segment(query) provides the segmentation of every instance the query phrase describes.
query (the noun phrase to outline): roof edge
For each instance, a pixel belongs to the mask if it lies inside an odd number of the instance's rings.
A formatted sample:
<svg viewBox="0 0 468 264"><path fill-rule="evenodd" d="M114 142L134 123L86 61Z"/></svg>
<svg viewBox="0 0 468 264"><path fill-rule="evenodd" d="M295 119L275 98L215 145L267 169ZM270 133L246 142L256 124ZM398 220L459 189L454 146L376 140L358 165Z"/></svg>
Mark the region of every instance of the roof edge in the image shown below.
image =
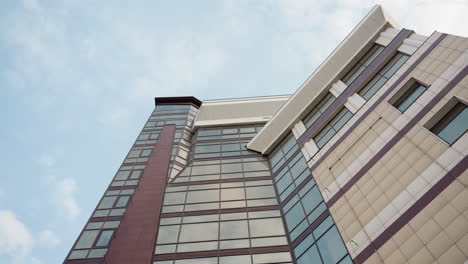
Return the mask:
<svg viewBox="0 0 468 264"><path fill-rule="evenodd" d="M180 97L155 97L155 105L159 105L176 104L190 104L195 106L198 108L201 106L202 102L203 101L201 101L195 97L191 96L184 96Z"/></svg>

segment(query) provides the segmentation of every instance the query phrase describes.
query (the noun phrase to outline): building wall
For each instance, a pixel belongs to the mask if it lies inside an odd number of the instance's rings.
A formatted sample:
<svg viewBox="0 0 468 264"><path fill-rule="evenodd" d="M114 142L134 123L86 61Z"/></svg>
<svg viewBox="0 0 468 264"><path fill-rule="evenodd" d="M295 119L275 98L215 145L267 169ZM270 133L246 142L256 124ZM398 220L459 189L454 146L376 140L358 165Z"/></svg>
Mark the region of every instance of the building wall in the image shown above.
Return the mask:
<svg viewBox="0 0 468 264"><path fill-rule="evenodd" d="M468 62L468 39L460 37L434 33L425 43L406 63L355 115L328 144L309 160L309 165L351 254L357 263L402 263L406 262L423 263L462 263L468 257L467 252L466 234L468 229L467 207L468 201L466 181L467 134L450 146L427 129L427 124L454 97L466 102L468 98L466 70ZM412 78L428 85L428 89L402 114L388 102ZM445 175L453 180L445 187L440 195L425 195L442 187L435 188ZM451 171L457 164L462 167L460 178ZM366 112L380 97L385 96L372 111ZM387 89L394 89L388 94L384 94ZM443 38L441 42L434 44L438 38ZM420 56L423 61L416 61ZM421 54L427 50L429 54Z"/></svg>
<svg viewBox="0 0 468 264"><path fill-rule="evenodd" d="M152 263L156 264L297 263L462 263L468 259L468 135L465 128L460 137L449 144L436 135L434 128L457 103L468 104L468 39L436 32L426 38L406 29L396 29L380 8L374 8L365 19L293 96L275 96L205 101L202 105L194 98L164 98L156 101L156 107L67 257L64 263ZM415 87L426 87L408 108L399 111L397 104ZM345 80L352 69L359 69L355 79ZM308 119L317 108L320 113L316 119ZM336 67L336 57L345 62ZM365 56L376 49L375 56ZM320 103L328 98L329 104Z"/></svg>

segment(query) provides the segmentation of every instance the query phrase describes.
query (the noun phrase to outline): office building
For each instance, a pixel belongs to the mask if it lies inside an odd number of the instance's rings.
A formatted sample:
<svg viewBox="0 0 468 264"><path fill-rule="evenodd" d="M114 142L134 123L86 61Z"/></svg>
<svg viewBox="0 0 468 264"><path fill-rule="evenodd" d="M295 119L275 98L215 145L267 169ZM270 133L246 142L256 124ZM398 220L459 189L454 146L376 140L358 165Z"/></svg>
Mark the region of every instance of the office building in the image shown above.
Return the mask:
<svg viewBox="0 0 468 264"><path fill-rule="evenodd" d="M292 95L199 101L193 97L156 97L155 108L63 263L152 263L157 264L300 263L464 263L468 258L468 133L468 38L436 32L427 37L401 27L388 16L380 6L376 6Z"/></svg>

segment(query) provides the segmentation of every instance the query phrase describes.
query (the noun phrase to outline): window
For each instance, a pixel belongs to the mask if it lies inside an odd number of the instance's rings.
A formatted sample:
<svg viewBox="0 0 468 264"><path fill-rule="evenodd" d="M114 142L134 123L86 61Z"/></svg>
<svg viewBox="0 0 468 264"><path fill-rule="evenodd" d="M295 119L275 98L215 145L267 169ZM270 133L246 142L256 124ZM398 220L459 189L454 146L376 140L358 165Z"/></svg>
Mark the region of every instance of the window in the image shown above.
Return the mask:
<svg viewBox="0 0 468 264"><path fill-rule="evenodd" d="M346 108L344 108L321 130L314 138L314 140L318 147L318 148L322 148L346 123L353 116L351 112Z"/></svg>
<svg viewBox="0 0 468 264"><path fill-rule="evenodd" d="M414 101L416 101L419 96L425 91L427 87L416 82L407 90L407 91L402 94L400 98L393 103L393 106L399 110L400 112L404 112Z"/></svg>
<svg viewBox="0 0 468 264"><path fill-rule="evenodd" d="M466 105L460 102L459 102L429 130L450 145L454 142L467 131L468 127L468 109Z"/></svg>
<svg viewBox="0 0 468 264"><path fill-rule="evenodd" d="M366 100L368 100L385 84L387 80L391 78L398 69L408 60L409 56L401 53L397 53L371 80L360 90L358 94Z"/></svg>
<svg viewBox="0 0 468 264"><path fill-rule="evenodd" d="M349 85L357 78L380 53L380 52L385 48L379 45L374 45L366 54L363 58L356 63L351 69L342 79L342 80L345 84Z"/></svg>
<svg viewBox="0 0 468 264"><path fill-rule="evenodd" d="M320 116L335 100L336 99L331 93L327 93L327 94L311 112L305 117L303 121L305 125L307 128L311 127Z"/></svg>

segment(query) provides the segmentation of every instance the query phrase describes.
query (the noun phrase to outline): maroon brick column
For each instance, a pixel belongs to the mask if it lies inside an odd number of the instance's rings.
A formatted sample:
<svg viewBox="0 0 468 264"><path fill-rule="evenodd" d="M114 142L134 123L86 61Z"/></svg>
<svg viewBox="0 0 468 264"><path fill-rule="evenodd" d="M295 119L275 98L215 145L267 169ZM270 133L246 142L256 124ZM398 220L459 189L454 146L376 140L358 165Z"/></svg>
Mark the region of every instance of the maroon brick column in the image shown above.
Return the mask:
<svg viewBox="0 0 468 264"><path fill-rule="evenodd" d="M161 210L172 148L175 130L175 125L166 125L163 129L152 153L135 192L127 208L126 213L112 242L105 258L105 264L151 264L159 222L159 217Z"/></svg>

